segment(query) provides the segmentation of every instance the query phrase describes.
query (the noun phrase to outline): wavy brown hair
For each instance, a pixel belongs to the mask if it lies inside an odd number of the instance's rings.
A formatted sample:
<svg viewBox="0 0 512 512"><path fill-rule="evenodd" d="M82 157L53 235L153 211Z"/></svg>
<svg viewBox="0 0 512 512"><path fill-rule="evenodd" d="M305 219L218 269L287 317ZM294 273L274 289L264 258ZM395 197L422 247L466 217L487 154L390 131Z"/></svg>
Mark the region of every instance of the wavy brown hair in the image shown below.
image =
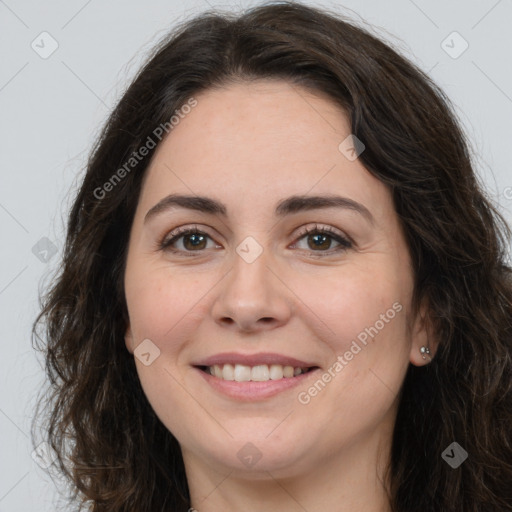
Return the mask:
<svg viewBox="0 0 512 512"><path fill-rule="evenodd" d="M274 2L237 14L210 11L180 24L158 45L113 110L94 147L69 216L63 263L50 289L41 300L42 309L32 328L38 350L44 351L49 384L35 416L42 415L45 438L57 455L56 466L74 489L72 500L80 497L80 510L89 502L92 511L182 512L190 506L188 488L179 444L154 413L140 385L133 357L126 349L124 335L128 321L123 281L129 235L144 176L154 149L100 199L98 192L146 141L158 125L168 122L173 113L199 92L233 83L276 78L327 96L346 111L353 132L367 147L359 158L368 171L388 186L406 236L414 270L413 308L426 301L433 331L440 344L432 363L422 368L410 365L402 387L388 470L390 504L395 512L512 512L512 286L506 249L512 234L478 180L469 144L448 98L428 76L378 37L338 13L293 2ZM460 467L452 469L440 455L455 440L470 454Z"/></svg>

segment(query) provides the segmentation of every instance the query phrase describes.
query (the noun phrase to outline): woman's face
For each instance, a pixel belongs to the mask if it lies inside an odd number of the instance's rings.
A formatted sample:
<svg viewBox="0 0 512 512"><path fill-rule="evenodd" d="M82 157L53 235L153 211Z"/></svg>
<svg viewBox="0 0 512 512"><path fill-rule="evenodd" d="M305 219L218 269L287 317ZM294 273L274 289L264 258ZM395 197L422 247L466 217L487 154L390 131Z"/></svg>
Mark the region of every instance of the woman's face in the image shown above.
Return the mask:
<svg viewBox="0 0 512 512"><path fill-rule="evenodd" d="M365 169L355 153L346 149L350 126L342 110L330 101L282 81L262 81L250 84L240 84L196 96L197 103L160 144L147 171L131 231L125 279L125 289L130 321L125 344L134 355L142 387L157 416L181 444L187 471L202 465L254 476L260 471L271 471L274 476L292 476L339 459L389 446L399 391L409 363L425 364L418 349L428 341L420 319L411 317L413 278L409 254L388 189ZM170 195L189 197L172 203ZM179 236L185 227L195 232Z"/></svg>

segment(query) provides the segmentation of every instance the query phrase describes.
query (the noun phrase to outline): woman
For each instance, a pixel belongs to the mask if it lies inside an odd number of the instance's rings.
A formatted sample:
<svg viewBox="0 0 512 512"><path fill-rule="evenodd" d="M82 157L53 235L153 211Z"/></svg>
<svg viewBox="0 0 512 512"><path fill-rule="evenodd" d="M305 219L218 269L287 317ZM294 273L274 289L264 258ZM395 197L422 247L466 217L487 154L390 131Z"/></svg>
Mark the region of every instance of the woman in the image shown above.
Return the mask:
<svg viewBox="0 0 512 512"><path fill-rule="evenodd" d="M444 94L426 75L380 40L336 15L289 1L256 7L239 17L208 13L186 23L162 42L121 99L98 140L70 215L63 266L34 327L45 320L47 370L52 383L47 431L60 465L83 501L96 511L334 510L339 511L512 511L511 280L504 252L511 232L477 183L465 137Z"/></svg>

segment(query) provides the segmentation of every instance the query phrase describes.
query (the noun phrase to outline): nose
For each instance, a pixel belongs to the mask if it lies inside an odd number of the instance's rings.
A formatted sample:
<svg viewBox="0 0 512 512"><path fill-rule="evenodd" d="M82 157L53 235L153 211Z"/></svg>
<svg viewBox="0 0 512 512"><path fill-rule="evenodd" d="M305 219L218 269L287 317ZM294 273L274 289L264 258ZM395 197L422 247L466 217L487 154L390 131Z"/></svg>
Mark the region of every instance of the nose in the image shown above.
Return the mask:
<svg viewBox="0 0 512 512"><path fill-rule="evenodd" d="M236 253L233 266L219 285L217 297L212 306L212 314L215 322L224 328L245 332L255 332L273 329L287 323L291 315L291 299L293 294L287 286L276 265L266 257L266 249L255 261L249 263Z"/></svg>

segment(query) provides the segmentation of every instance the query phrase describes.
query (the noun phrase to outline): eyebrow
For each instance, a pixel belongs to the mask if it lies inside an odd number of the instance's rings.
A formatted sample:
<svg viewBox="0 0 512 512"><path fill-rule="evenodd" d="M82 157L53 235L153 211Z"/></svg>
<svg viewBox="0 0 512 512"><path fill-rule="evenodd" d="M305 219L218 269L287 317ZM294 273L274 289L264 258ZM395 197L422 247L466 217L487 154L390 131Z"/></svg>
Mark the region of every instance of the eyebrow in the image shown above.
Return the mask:
<svg viewBox="0 0 512 512"><path fill-rule="evenodd" d="M360 214L371 223L374 224L374 218L369 210L363 205L349 198L336 195L316 196L298 195L294 195L278 202L275 209L275 215L279 217L304 211L328 208L339 208L351 210ZM144 223L148 222L152 218L165 212L173 210L176 208L183 208L220 216L227 217L227 207L222 203L214 199L204 196L190 195L172 194L163 198L146 213Z"/></svg>

